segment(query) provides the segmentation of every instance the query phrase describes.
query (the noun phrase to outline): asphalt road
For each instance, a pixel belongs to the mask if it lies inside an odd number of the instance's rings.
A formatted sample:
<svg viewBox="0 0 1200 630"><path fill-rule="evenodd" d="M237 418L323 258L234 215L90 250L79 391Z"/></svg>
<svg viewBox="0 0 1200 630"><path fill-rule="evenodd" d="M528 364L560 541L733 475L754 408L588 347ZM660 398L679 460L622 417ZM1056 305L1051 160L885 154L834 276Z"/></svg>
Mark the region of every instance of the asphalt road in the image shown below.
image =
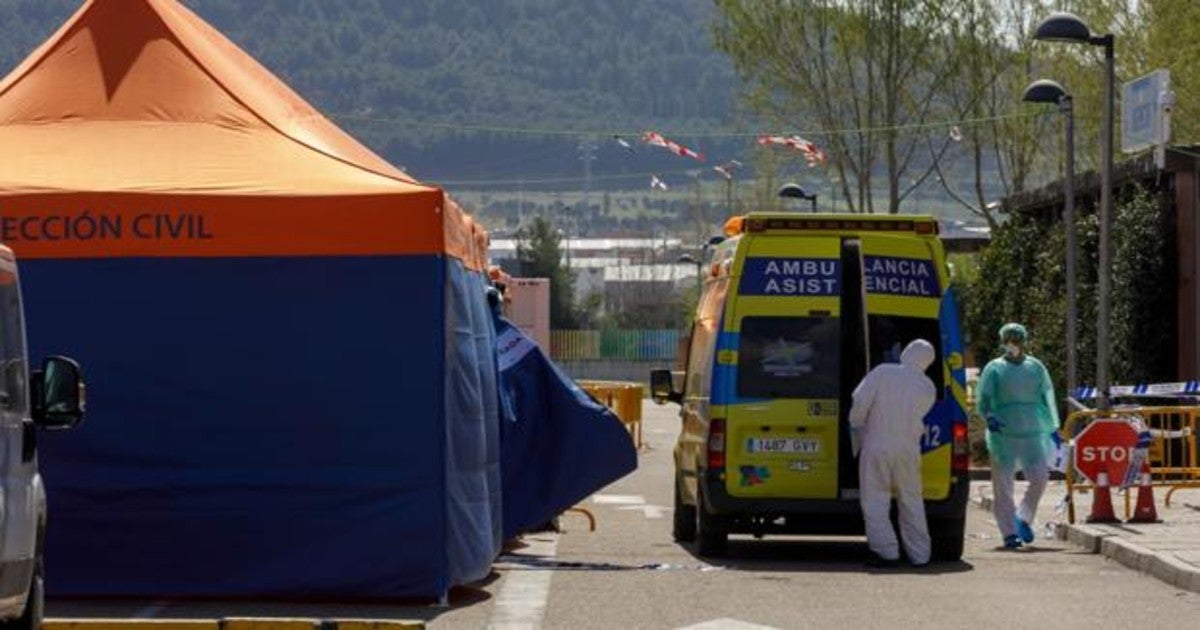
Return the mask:
<svg viewBox="0 0 1200 630"><path fill-rule="evenodd" d="M864 539L732 538L729 558L714 562L699 559L670 539L671 448L678 420L675 407L646 406L646 443L637 472L594 496L585 505L597 516L598 530L589 533L586 518L573 512L562 516L563 534L526 536L523 547L503 557L488 581L453 591L449 608L415 603L397 606L350 606L144 602L94 603L50 601L49 616L104 616L181 617L248 615L426 619L430 628L726 628L733 630L772 628L1055 628L1135 627L1166 622L1185 625L1200 617L1200 595L1180 591L1062 542L1041 539L1020 552L1002 551L991 515L973 506L969 508L967 549L962 562L920 569L876 570L863 566L868 554Z"/></svg>
<svg viewBox="0 0 1200 630"><path fill-rule="evenodd" d="M562 518L567 532L558 537L554 560L512 562L501 565L501 579L483 588L493 596L476 607L488 609L491 622L510 619L510 607L532 604L504 597L506 580L527 584L529 573L551 573L541 621L545 628L797 628L1061 628L1132 627L1169 620L1197 619L1200 614L1200 595L1176 591L1157 581L1057 541L1038 540L1024 552L1002 551L992 516L973 505L969 509L967 552L962 562L921 569L877 570L864 568L868 554L864 539L732 538L729 558L714 562L700 560L670 539L671 449L678 421L675 406L647 406L645 435L650 447L641 454L638 472L601 492L588 505L598 519L598 531L588 533L585 519L570 513ZM479 618L454 612L437 617L431 627L483 627ZM517 554L537 552L539 544Z"/></svg>

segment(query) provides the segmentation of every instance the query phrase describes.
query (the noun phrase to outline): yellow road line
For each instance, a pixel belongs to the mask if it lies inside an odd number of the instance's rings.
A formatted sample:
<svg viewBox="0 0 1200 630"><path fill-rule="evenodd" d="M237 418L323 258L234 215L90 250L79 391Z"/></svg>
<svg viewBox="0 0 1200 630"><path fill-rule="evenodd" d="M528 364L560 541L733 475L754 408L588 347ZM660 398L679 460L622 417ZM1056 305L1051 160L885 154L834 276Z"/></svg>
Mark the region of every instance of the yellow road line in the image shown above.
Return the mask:
<svg viewBox="0 0 1200 630"><path fill-rule="evenodd" d="M90 619L48 619L43 622L42 630L425 630L425 622L421 620L397 620L341 619L324 620L303 618L227 618L219 620L213 619Z"/></svg>
<svg viewBox="0 0 1200 630"><path fill-rule="evenodd" d="M132 629L161 630L220 630L220 621L213 619L46 619L42 625L43 630L127 630Z"/></svg>
<svg viewBox="0 0 1200 630"><path fill-rule="evenodd" d="M221 620L220 630L320 630L321 621L317 619L303 618L226 618Z"/></svg>
<svg viewBox="0 0 1200 630"><path fill-rule="evenodd" d="M425 626L425 621L403 620L337 620L333 622L336 630L424 630Z"/></svg>

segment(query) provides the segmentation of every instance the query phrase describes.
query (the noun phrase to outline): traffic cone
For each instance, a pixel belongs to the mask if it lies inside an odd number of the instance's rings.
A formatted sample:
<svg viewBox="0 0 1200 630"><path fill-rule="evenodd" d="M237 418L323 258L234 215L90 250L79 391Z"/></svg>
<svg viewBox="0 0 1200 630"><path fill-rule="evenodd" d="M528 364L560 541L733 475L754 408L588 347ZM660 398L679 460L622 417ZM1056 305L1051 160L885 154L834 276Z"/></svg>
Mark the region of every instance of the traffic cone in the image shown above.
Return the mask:
<svg viewBox="0 0 1200 630"><path fill-rule="evenodd" d="M1085 521L1089 523L1115 523L1119 522L1114 513L1107 472L1099 472L1094 490L1091 512Z"/></svg>
<svg viewBox="0 0 1200 630"><path fill-rule="evenodd" d="M1137 503L1133 516L1126 521L1128 523L1155 523L1159 521L1154 503L1152 485L1152 480L1151 473L1147 471L1143 471L1140 476L1140 482L1138 489Z"/></svg>

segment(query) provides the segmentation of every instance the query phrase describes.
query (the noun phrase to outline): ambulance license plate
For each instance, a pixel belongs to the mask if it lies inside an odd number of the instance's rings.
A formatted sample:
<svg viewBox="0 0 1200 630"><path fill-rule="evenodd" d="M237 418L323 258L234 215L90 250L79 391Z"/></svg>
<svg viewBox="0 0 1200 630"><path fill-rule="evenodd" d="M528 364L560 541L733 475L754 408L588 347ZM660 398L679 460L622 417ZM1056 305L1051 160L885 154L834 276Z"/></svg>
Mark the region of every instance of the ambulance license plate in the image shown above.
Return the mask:
<svg viewBox="0 0 1200 630"><path fill-rule="evenodd" d="M750 437L747 441L747 453L813 454L820 453L820 440L807 438Z"/></svg>

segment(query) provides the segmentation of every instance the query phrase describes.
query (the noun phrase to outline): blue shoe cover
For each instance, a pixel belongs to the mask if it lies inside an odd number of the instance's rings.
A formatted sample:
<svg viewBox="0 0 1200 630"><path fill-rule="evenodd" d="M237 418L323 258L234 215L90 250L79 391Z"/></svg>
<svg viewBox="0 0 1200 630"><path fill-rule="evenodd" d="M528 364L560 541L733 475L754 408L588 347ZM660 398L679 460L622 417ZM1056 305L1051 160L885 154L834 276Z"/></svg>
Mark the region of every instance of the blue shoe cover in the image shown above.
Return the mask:
<svg viewBox="0 0 1200 630"><path fill-rule="evenodd" d="M1033 541L1035 537L1032 529L1029 523L1017 517L1016 522L1016 530L1021 540L1025 543L1029 543Z"/></svg>
<svg viewBox="0 0 1200 630"><path fill-rule="evenodd" d="M1004 538L1004 547L1008 549L1017 549L1022 546L1022 542L1017 535L1011 535Z"/></svg>

